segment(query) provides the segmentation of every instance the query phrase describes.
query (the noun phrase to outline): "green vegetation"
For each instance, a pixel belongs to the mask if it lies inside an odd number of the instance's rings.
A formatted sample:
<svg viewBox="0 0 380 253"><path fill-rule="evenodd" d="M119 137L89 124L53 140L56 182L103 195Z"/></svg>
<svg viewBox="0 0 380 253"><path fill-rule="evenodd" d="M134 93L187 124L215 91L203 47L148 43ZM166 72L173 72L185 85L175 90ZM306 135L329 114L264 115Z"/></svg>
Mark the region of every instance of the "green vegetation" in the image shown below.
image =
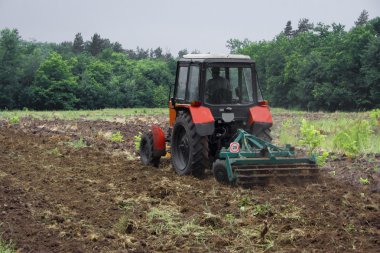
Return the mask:
<svg viewBox="0 0 380 253"><path fill-rule="evenodd" d="M86 142L84 141L82 137L78 140L76 140L69 142L68 141L68 145L76 149L80 149L88 146Z"/></svg>
<svg viewBox="0 0 380 253"><path fill-rule="evenodd" d="M48 153L54 156L61 156L62 155L59 149L57 148L59 147L55 147L54 149L48 151Z"/></svg>
<svg viewBox="0 0 380 253"><path fill-rule="evenodd" d="M343 25L335 23L328 25L322 23L314 24L310 23L308 19L300 19L297 29L293 30L290 20L286 25L285 29L271 41L264 41L254 42L247 40L232 39L227 42L231 52L248 55L255 59L259 77L265 96L274 107L296 108L307 110L323 110L327 111L344 110L366 110L380 107L380 63L379 59L380 45L380 16L368 21L368 14L361 17L354 27L346 31Z"/></svg>
<svg viewBox="0 0 380 253"><path fill-rule="evenodd" d="M360 177L359 180L360 183L364 185L366 185L370 184L370 182L368 178L364 178Z"/></svg>
<svg viewBox="0 0 380 253"><path fill-rule="evenodd" d="M305 145L306 145L308 149L308 153L311 155L315 152L316 148L320 147L321 144L325 138L325 136L321 134L319 130L316 130L314 126L304 119L303 118L301 122L300 133L301 133L300 144Z"/></svg>
<svg viewBox="0 0 380 253"><path fill-rule="evenodd" d="M275 120L277 116L283 114L289 116L278 126L274 126L273 135L278 135L280 144L291 144L296 146L303 145L307 147L308 152L315 152L319 164L323 164L325 159L329 156L329 153L339 153L352 157L364 154L369 154L380 153L380 126L377 121L371 120L374 111L358 113L314 113L298 111L290 111L274 109L273 112ZM307 122L302 120L306 117L310 119Z"/></svg>
<svg viewBox="0 0 380 253"><path fill-rule="evenodd" d="M114 142L115 142L119 143L124 141L123 135L119 132L121 131L116 131L118 132L112 133L111 137L111 141Z"/></svg>
<svg viewBox="0 0 380 253"><path fill-rule="evenodd" d="M265 202L264 204L258 204L254 206L252 213L255 216L260 216L264 217L270 215L272 213L271 210L272 208L269 202Z"/></svg>
<svg viewBox="0 0 380 253"><path fill-rule="evenodd" d="M3 253L15 253L16 251L14 245L13 246L12 242L7 242L3 240L0 237L0 252Z"/></svg>
<svg viewBox="0 0 380 253"><path fill-rule="evenodd" d="M135 151L138 152L139 152L140 148L140 146L142 134L143 133L139 132L138 135L134 136Z"/></svg>
<svg viewBox="0 0 380 253"><path fill-rule="evenodd" d="M179 212L173 208L169 206L163 206L159 207L153 207L147 214L148 226L151 231L157 235L168 234L176 235L180 235L184 236L192 234L199 238L203 236L206 232L205 228L197 224L194 220L188 221L181 219Z"/></svg>
<svg viewBox="0 0 380 253"><path fill-rule="evenodd" d="M84 118L88 120L107 120L112 121L116 118L123 117L127 117L135 115L137 116L142 115L152 115L167 114L169 110L162 108L150 108L148 111L144 108L131 108L129 109L112 109L90 110L82 110L60 111L42 111L24 110L10 111L6 110L4 111L0 111L0 119L4 119L8 120L14 117L19 119L25 117L31 117L39 119L45 119L49 120L54 119L58 119L75 120Z"/></svg>
<svg viewBox="0 0 380 253"><path fill-rule="evenodd" d="M76 35L73 42L64 42L60 44L33 42L22 40L17 30L5 29L0 31L0 110L30 108L36 110L56 110L89 109L132 107L165 107L170 85L174 83L175 60L169 53L163 54L161 47L151 51L138 48L134 50L124 50L118 42L112 43L107 39L101 38L99 34L94 34L90 41L84 41L80 33Z"/></svg>
<svg viewBox="0 0 380 253"><path fill-rule="evenodd" d="M29 108L36 110L60 110L140 107L166 107L170 85L174 83L176 67L176 60L170 53L166 53L160 48L145 50L138 47L134 50L124 50L119 42L112 42L96 33L86 42L79 32L72 41L59 43L44 43L23 40L16 29L2 29L0 33L0 110ZM343 25L334 23L330 25L319 23L314 25L307 19L300 19L297 29L293 30L291 22L287 22L285 29L270 41L253 42L246 40L231 39L226 43L232 53L239 53L251 56L257 62L258 74L266 98L270 100L272 105L278 107L333 111L338 110L367 110L380 107L380 64L379 60L380 44L380 16L368 21L368 14L361 17L354 27L346 31ZM188 50L182 50L177 54L180 58Z"/></svg>
<svg viewBox="0 0 380 253"><path fill-rule="evenodd" d="M17 124L21 121L20 120L19 116L15 115L14 115L10 117L8 122L10 123L8 124L15 125L13 124Z"/></svg>
<svg viewBox="0 0 380 253"><path fill-rule="evenodd" d="M370 138L372 135L373 131L369 121L365 120L356 120L352 124L341 131L334 137L333 142L335 149L343 152L347 155L351 157L358 155L360 153L366 153L366 151L369 147L370 143Z"/></svg>

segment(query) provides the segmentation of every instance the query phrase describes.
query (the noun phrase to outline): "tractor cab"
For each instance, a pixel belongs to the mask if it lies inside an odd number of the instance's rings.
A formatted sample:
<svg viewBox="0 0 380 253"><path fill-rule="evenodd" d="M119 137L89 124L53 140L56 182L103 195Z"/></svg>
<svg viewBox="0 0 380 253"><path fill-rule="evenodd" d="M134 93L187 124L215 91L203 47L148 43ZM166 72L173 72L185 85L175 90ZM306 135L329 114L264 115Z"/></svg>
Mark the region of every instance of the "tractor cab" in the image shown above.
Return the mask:
<svg viewBox="0 0 380 253"><path fill-rule="evenodd" d="M176 80L169 105L170 111L170 125L173 126L176 118L176 113L184 107L203 107L208 109L215 123L214 126L218 133L229 131L229 136L239 128L260 135L270 141L269 130L272 124L271 115L267 103L263 99L257 79L257 75L254 61L247 56L243 55L225 55L203 54L188 54L178 61ZM265 118L261 121L256 119L256 123L254 130L251 123L253 122L252 116L257 118L257 115L251 115L250 109L258 106L262 107L262 111L265 111Z"/></svg>

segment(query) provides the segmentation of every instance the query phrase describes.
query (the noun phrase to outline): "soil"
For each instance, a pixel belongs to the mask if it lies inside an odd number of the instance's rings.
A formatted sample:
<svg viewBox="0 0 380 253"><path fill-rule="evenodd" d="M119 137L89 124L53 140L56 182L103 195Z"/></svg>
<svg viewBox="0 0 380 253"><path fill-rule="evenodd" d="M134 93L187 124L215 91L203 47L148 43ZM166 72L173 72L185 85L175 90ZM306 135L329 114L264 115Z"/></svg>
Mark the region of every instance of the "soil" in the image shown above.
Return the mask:
<svg viewBox="0 0 380 253"><path fill-rule="evenodd" d="M152 121L167 129L166 117L135 117L116 122L76 120L39 120L25 117L15 126L0 120L0 234L3 240L12 241L19 252L258 252L262 251L297 252L378 252L380 248L380 187L379 156L364 157L353 159L337 156L322 169L319 181L304 183L280 183L246 189L218 184L209 171L203 180L188 176L182 178L173 172L169 158L163 158L159 168L155 168L141 165L135 153L135 135L147 130ZM124 141L119 143L111 140L112 134L118 131L122 134ZM359 177L370 179L368 185L359 183ZM76 146L72 144L82 139L85 145Z"/></svg>

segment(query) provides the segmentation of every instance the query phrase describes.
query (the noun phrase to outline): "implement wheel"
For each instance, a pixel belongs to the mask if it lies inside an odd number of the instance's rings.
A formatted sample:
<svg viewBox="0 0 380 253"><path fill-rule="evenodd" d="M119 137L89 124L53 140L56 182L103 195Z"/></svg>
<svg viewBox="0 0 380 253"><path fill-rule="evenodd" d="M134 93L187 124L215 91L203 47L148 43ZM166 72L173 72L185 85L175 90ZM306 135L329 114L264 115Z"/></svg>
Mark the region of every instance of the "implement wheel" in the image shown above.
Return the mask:
<svg viewBox="0 0 380 253"><path fill-rule="evenodd" d="M187 175L191 174L197 177L201 177L204 173L205 169L208 165L208 140L207 136L201 136L197 133L195 129L195 125L192 121L191 116L187 113L183 113L178 116L174 125L173 130L171 142L171 149L172 163L173 167L177 174L182 175Z"/></svg>
<svg viewBox="0 0 380 253"><path fill-rule="evenodd" d="M226 162L222 160L217 159L213 164L213 166L212 168L214 176L219 183L225 184L229 184L228 173L227 174Z"/></svg>
<svg viewBox="0 0 380 253"><path fill-rule="evenodd" d="M151 132L147 133L144 133L141 138L140 147L139 154L140 152L141 162L145 165L151 165L155 167L158 167L160 162L160 157L155 157L153 154L153 137Z"/></svg>

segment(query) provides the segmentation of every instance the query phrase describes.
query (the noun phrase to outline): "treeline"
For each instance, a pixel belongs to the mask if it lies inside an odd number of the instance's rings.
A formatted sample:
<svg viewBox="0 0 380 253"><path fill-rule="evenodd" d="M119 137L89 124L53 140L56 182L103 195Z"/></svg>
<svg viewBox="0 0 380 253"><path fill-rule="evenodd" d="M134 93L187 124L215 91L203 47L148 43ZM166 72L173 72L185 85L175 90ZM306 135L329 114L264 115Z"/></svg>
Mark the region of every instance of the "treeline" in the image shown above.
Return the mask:
<svg viewBox="0 0 380 253"><path fill-rule="evenodd" d="M166 107L170 84L174 84L176 59L187 53L187 50L181 50L176 58L160 48L146 50L138 47L136 50L124 49L120 43L103 38L98 34L94 34L90 40L85 41L79 32L72 41L58 44L22 40L17 30L5 29L0 32L0 109L20 109L25 108L42 110L63 109L90 109L128 107ZM254 42L247 40L231 39L226 43L231 52L249 55L255 60L265 97L270 100L272 106L313 110L365 110L380 107L380 17L368 21L368 13L364 10L353 27L347 32L341 24L326 25L321 23L313 24L306 19L300 20L296 30L289 21L283 31L271 41Z"/></svg>
<svg viewBox="0 0 380 253"><path fill-rule="evenodd" d="M44 43L22 40L17 30L5 29L1 31L0 42L0 109L20 109L25 108L41 110L64 109L90 109L128 107L162 107L167 105L170 84L174 82L176 63L175 58L169 53L164 53L161 48L146 50L139 48L135 50L124 50L119 42L112 43L107 39L101 38L99 34L94 34L90 41L84 41L80 33L77 34L72 42L54 43ZM186 54L187 50L182 50L180 54Z"/></svg>
<svg viewBox="0 0 380 253"><path fill-rule="evenodd" d="M353 27L349 31L345 31L343 26L339 24L326 25L321 23L314 25L306 19L299 20L297 29L293 30L291 22L288 21L283 31L271 41L252 42L247 40L230 39L227 45L233 53L249 54L257 63L258 73L266 98L270 101L271 105L276 107L295 108L310 110L364 110L376 108L380 108L380 17L368 21L368 13L363 11Z"/></svg>

